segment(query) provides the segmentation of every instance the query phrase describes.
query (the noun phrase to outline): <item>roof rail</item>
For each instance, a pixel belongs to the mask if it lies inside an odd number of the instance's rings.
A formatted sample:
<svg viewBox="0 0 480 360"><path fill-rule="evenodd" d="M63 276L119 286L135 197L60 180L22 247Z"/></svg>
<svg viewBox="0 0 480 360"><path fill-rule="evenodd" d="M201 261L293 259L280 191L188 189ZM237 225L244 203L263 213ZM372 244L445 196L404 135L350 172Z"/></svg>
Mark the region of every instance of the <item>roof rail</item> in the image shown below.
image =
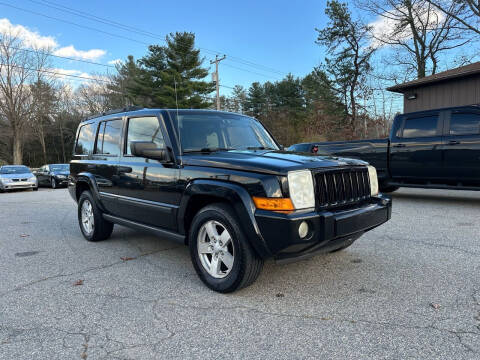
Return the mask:
<svg viewBox="0 0 480 360"><path fill-rule="evenodd" d="M128 107L127 107L116 109L111 110L98 114L90 116L83 120L84 121L85 121L103 116L119 113L138 110L144 109L144 107L138 106L130 106Z"/></svg>

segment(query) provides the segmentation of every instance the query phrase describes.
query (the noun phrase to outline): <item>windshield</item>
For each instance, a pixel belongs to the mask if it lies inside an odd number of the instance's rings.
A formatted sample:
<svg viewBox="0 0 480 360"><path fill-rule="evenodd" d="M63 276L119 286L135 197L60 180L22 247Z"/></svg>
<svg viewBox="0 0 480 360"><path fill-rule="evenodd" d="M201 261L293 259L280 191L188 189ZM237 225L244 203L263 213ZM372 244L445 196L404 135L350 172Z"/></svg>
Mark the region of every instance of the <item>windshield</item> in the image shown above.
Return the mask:
<svg viewBox="0 0 480 360"><path fill-rule="evenodd" d="M261 150L266 149L277 150L279 149L274 140L260 123L256 120L245 116L234 114L199 112L180 113L178 115L177 125L180 130L180 140L183 152L226 150Z"/></svg>
<svg viewBox="0 0 480 360"><path fill-rule="evenodd" d="M24 166L2 166L4 167L0 167L0 174L21 174L30 173L30 169L28 167Z"/></svg>
<svg viewBox="0 0 480 360"><path fill-rule="evenodd" d="M53 164L55 165L50 165L50 171L57 172L68 172L69 170L69 165L67 164Z"/></svg>

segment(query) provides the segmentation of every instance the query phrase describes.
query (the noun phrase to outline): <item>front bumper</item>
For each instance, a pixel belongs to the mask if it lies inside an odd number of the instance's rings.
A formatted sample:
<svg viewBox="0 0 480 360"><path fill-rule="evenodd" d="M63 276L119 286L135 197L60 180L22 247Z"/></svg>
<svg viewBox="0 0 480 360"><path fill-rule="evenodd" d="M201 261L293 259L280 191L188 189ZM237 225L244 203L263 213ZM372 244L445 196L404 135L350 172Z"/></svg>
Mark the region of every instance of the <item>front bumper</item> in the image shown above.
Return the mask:
<svg viewBox="0 0 480 360"><path fill-rule="evenodd" d="M54 178L57 184L57 186L68 186L69 182L69 181L68 177L62 178L57 177L55 176Z"/></svg>
<svg viewBox="0 0 480 360"><path fill-rule="evenodd" d="M35 188L38 186L37 182L27 181L18 181L16 182L0 183L0 189L5 190L24 189L28 189Z"/></svg>
<svg viewBox="0 0 480 360"><path fill-rule="evenodd" d="M269 211L257 210L255 214L256 221L261 235L265 241L270 253L278 260L302 258L306 255L312 255L318 252L332 251L352 242L364 233L388 221L391 216L391 199L380 195L372 198L354 208L320 211L297 211L290 213L280 213ZM298 231L300 224L306 221L310 230L305 238L301 239Z"/></svg>

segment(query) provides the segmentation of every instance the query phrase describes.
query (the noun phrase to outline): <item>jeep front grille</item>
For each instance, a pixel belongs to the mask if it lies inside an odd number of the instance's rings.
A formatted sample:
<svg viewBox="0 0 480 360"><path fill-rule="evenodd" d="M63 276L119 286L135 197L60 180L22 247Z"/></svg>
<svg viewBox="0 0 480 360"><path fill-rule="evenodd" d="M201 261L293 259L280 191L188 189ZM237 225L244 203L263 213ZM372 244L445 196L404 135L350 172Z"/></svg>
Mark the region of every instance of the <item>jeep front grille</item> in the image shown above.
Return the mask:
<svg viewBox="0 0 480 360"><path fill-rule="evenodd" d="M351 168L333 169L324 171L320 170L314 174L316 185L316 196L318 207L333 207L354 204L363 201L371 196L368 171L367 167L355 167Z"/></svg>

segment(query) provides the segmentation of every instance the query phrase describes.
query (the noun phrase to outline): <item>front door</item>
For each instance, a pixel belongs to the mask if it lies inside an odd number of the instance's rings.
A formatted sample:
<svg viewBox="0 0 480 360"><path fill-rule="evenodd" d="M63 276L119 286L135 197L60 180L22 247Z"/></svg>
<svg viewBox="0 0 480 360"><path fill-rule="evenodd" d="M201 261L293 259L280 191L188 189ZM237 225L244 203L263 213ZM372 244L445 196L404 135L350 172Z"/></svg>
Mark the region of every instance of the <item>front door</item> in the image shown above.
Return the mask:
<svg viewBox="0 0 480 360"><path fill-rule="evenodd" d="M480 186L480 110L472 108L470 109L454 110L449 112L443 146L444 152L444 175L450 182L461 183L464 185L469 185Z"/></svg>
<svg viewBox="0 0 480 360"><path fill-rule="evenodd" d="M116 180L118 187L118 205L121 217L144 224L172 230L176 230L176 216L180 201L181 194L178 190L177 185L179 171L176 165L172 163L163 163L157 160L133 156L130 149L130 141L152 141L160 148L166 148L165 128L162 120L155 116L144 116L128 118L125 138L125 142Z"/></svg>
<svg viewBox="0 0 480 360"><path fill-rule="evenodd" d="M417 181L434 180L442 176L442 136L443 124L439 112L430 112L422 114L405 115L403 119L403 126L397 133L392 136L390 151L390 169L392 177L396 180Z"/></svg>

